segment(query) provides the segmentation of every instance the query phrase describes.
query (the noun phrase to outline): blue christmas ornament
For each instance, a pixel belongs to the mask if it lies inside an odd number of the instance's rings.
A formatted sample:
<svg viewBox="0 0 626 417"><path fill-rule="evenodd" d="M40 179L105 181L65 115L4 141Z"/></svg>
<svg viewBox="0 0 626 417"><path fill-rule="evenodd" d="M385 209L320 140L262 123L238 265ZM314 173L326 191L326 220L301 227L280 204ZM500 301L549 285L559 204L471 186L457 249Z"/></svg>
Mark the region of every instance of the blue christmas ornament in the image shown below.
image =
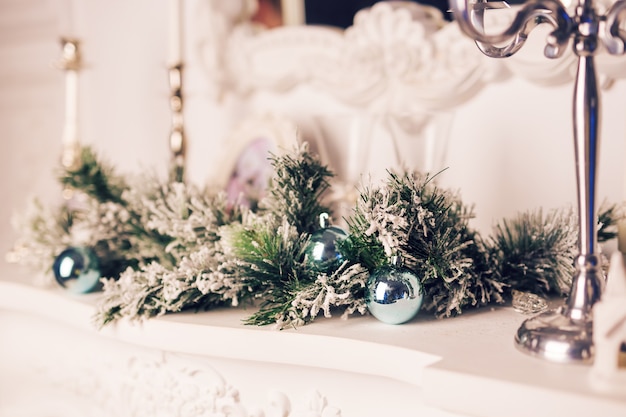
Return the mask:
<svg viewBox="0 0 626 417"><path fill-rule="evenodd" d="M343 256L337 247L337 242L344 239L348 236L344 230L338 227L328 225L328 214L324 213L320 215L320 223L321 229L313 233L310 238L310 242L306 249L306 259L309 266L317 272L330 274L336 270L341 264L343 260Z"/></svg>
<svg viewBox="0 0 626 417"><path fill-rule="evenodd" d="M423 286L415 274L409 269L399 266L395 260L390 265L382 267L372 273L368 280L366 290L366 304L371 314L379 320L389 324L400 324L408 321L415 317L421 307L423 299Z"/></svg>
<svg viewBox="0 0 626 417"><path fill-rule="evenodd" d="M84 247L69 247L59 254L55 260L53 266L53 270L56 280L61 286L74 293L87 293L95 289L98 285L101 277L98 260L94 253L91 249Z"/></svg>

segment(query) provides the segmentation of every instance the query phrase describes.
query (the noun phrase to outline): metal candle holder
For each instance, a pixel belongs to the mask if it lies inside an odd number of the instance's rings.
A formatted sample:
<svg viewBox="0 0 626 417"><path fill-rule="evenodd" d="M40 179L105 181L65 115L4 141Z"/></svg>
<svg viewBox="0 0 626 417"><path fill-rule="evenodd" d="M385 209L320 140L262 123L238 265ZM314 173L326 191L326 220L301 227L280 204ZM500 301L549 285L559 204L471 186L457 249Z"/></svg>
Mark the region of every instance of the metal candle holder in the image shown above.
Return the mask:
<svg viewBox="0 0 626 417"><path fill-rule="evenodd" d="M78 135L78 74L82 66L79 42L77 39L69 38L61 38L61 57L56 65L65 72L65 80L66 88L65 99L66 103L65 114L65 119L63 131L63 147L61 157L61 164L66 169L76 168L80 161L80 147Z"/></svg>
<svg viewBox="0 0 626 417"><path fill-rule="evenodd" d="M170 102L171 116L171 129L169 138L169 142L172 160L170 175L171 180L179 182L184 181L185 152L186 148L183 119L182 75L182 65L180 63L169 67Z"/></svg>
<svg viewBox="0 0 626 417"><path fill-rule="evenodd" d="M620 14L626 10L626 0L615 2L604 15L600 15L591 0L579 0L570 17L563 4L556 0L529 0L521 6L510 26L500 34L486 34L483 27L484 9L501 6L503 2L491 3L484 0L448 0L454 17L463 32L475 41L479 49L488 57L503 58L515 54L523 45L529 34L538 24L547 23L555 29L547 36L544 55L549 58L561 57L573 37L573 50L578 59L578 65L573 98L573 118L579 223L579 253L575 262L576 269L567 303L555 310L547 311L525 321L515 335L516 346L521 350L532 355L559 362L590 362L593 358L592 330L593 326L592 306L600 299L604 285L604 281L597 252L596 187L600 116L600 100L594 63L594 57L602 44L610 54L623 54L626 46L626 32L619 30Z"/></svg>

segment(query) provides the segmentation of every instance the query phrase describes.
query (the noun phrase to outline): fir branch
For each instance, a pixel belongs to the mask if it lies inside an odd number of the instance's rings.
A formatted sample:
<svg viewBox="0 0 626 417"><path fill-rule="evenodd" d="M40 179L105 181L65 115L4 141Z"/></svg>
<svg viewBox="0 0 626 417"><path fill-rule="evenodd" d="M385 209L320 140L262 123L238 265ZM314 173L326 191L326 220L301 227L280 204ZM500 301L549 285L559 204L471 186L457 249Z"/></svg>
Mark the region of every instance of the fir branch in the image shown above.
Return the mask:
<svg viewBox="0 0 626 417"><path fill-rule="evenodd" d="M330 306L341 307L350 312L358 311L359 298L355 298L353 291L346 291L344 283L347 277L337 277L325 280L305 263L305 252L310 242L311 234L319 229L319 215L331 211L320 203L322 195L329 187L328 178L333 175L318 159L310 154L305 144L295 150L294 154L287 154L272 158L275 171L267 198L259 205L264 209L258 217L250 216L250 221L227 228L223 236L224 245L239 262L239 274L257 298L261 299L259 311L246 320L246 324L260 325L274 323L281 327L288 325L298 326L314 319L318 310L322 309L330 315ZM330 296L340 290L342 297ZM308 298L313 294L317 294L312 301ZM320 292L327 295L319 299ZM327 303L322 306L316 302ZM339 285L336 289L333 283Z"/></svg>
<svg viewBox="0 0 626 417"><path fill-rule="evenodd" d="M279 329L283 329L287 327L299 327L312 321L321 313L328 318L332 316L332 309L343 308L342 318L346 318L353 313L367 314L367 308L365 302L364 292L369 272L360 265L350 265L346 262L331 275L320 274L315 281L303 286L294 292L290 298L281 303L275 303L269 304L247 319L246 324L262 325L273 324Z"/></svg>
<svg viewBox="0 0 626 417"><path fill-rule="evenodd" d="M423 284L426 298L423 309L434 312L439 318L461 313L463 307L487 301L490 297L478 296L473 292L481 286L476 284L479 278L474 269L474 262L469 250L477 251L473 233L469 230L468 222L472 215L471 210L463 205L459 197L447 191L439 189L431 182L432 178L414 173L395 174L390 172L387 182L380 188L365 188L352 216L348 221L350 232L349 241L346 245L346 256L351 262L360 263L372 272L386 263L392 255L400 255L404 261L404 265L418 276Z"/></svg>
<svg viewBox="0 0 626 417"><path fill-rule="evenodd" d="M46 285L53 283L51 271L54 259L59 253L69 246L77 243L70 233L74 220L72 212L65 206L51 208L45 205L38 199L33 199L27 206L23 214L14 214L11 220L12 225L19 235L10 253L10 257L12 261L42 273L37 284Z"/></svg>
<svg viewBox="0 0 626 417"><path fill-rule="evenodd" d="M597 232L598 242L601 243L608 241L617 237L618 232L617 227L618 222L626 217L626 208L624 205L612 204L606 201L600 205L598 212L598 230Z"/></svg>
<svg viewBox="0 0 626 417"><path fill-rule="evenodd" d="M186 255L197 247L214 243L220 239L219 228L224 225L241 221L243 207L229 207L226 196L223 192L213 193L207 190L202 190L191 184L179 183L161 183L154 181L144 181L152 186L148 189L130 196L125 194L135 212L137 212L142 226L140 232L145 233L148 240L155 241L171 258L171 263L175 264Z"/></svg>
<svg viewBox="0 0 626 417"><path fill-rule="evenodd" d="M490 251L482 238L479 234L475 234L473 239L475 244L468 247L465 251L467 255L473 259L475 275L479 278L471 282L470 292L477 307L492 304L502 304L507 301L507 297L510 293L510 285L504 281L492 259Z"/></svg>
<svg viewBox="0 0 626 417"><path fill-rule="evenodd" d="M541 209L533 212L522 213L512 220L504 220L495 227L493 235L485 242L494 268L501 281L506 283L511 289L534 292L539 295L556 294L565 295L569 292L574 271L574 259L577 254L577 239L576 218L571 209L567 210L552 210L545 215Z"/></svg>
<svg viewBox="0 0 626 417"><path fill-rule="evenodd" d="M247 297L247 287L243 286L237 275L237 269L233 260L224 253L220 240L220 227L241 220L240 210L228 210L224 193L213 194L182 183L152 184L147 192L136 191L125 197L144 226L143 233L135 236L136 240L129 238L131 247L144 256L136 267L126 270L118 280L112 279L106 281L104 288L104 297L95 321L102 325L120 318L140 319L193 308L210 308L227 303L235 305ZM161 241L157 239L161 236L167 237Z"/></svg>
<svg viewBox="0 0 626 417"><path fill-rule="evenodd" d="M183 258L175 268L167 268L157 262L153 262L136 269L129 268L116 280L112 279L104 280L104 292L94 319L99 327L125 317L131 320L137 320L190 309L208 309L227 304L238 305L241 299L247 297L246 293L247 289L236 276L233 261L224 255L218 244L212 247L205 246Z"/></svg>
<svg viewBox="0 0 626 417"><path fill-rule="evenodd" d="M379 235L374 228L376 227L384 233L385 226L380 226L381 218L385 216L388 204L384 202L385 196L382 190L369 187L365 187L361 193L351 216L346 221L348 225L349 233L348 238L338 243L339 250L353 263L362 265L371 272L389 262L390 252L394 250L391 246L386 247L379 241ZM384 223L388 226L395 227L395 220L403 221L404 220L392 218L391 220ZM386 234L393 237L393 230Z"/></svg>
<svg viewBox="0 0 626 417"><path fill-rule="evenodd" d="M304 143L294 150L294 154L285 154L271 158L273 168L275 173L271 181L267 198L261 202L261 206L278 218L286 218L289 223L294 225L300 233L314 233L319 227L319 216L323 213L330 213L330 208L320 203L322 195L329 189L329 180L334 174L315 156L309 152L308 145Z"/></svg>
<svg viewBox="0 0 626 417"><path fill-rule="evenodd" d="M262 299L259 316L274 315L268 311L274 311L291 302L296 293L314 279L308 271L303 261L306 248L309 241L309 235L300 233L285 218L278 227L275 223L276 219L261 218L256 219L256 223L246 226L237 224L224 228L223 235L224 245L229 248L229 253L238 260L238 273L242 278L245 284L256 297ZM266 320L260 321L248 320L257 324L264 324Z"/></svg>
<svg viewBox="0 0 626 417"><path fill-rule="evenodd" d="M123 204L111 201L101 202L89 197L80 206L72 210L73 222L70 234L82 237L82 245L90 247L94 249L103 266L103 276L115 277L128 267L136 268L138 265L156 260L165 264L171 265L174 261L171 255L166 252L165 248L171 239L146 226L145 215L145 206L139 197L132 198L137 191L128 189L124 192L121 199Z"/></svg>
<svg viewBox="0 0 626 417"><path fill-rule="evenodd" d="M102 264L104 276L115 277L128 267L136 268L140 264L157 260L167 265L173 265L175 259L165 251L166 245L170 242L170 238L149 227L146 223L146 209L142 200L148 193L135 187L130 187L123 178L115 174L113 167L102 161L90 147L86 146L81 149L80 165L76 168L66 170L60 177L61 183L83 193L87 198L82 205L74 208L72 212L75 219L74 229L81 230L91 235L84 243L94 249ZM159 183L155 179L147 184Z"/></svg>
<svg viewBox="0 0 626 417"><path fill-rule="evenodd" d="M81 150L79 161L80 163L76 168L63 171L59 178L61 184L84 193L100 202L112 202L122 204L122 193L127 187L123 178L114 174L114 170L111 165L105 163L99 159L90 146L84 146Z"/></svg>

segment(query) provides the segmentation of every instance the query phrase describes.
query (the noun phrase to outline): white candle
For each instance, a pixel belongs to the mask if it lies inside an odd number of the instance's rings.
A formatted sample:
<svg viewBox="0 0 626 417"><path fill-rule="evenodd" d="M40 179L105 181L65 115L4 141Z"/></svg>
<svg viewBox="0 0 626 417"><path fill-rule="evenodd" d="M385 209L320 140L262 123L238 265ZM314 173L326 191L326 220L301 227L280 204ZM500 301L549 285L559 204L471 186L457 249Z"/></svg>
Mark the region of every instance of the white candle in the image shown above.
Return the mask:
<svg viewBox="0 0 626 417"><path fill-rule="evenodd" d="M169 17L169 46L168 53L169 51L168 65L173 66L182 63L183 55L183 26L182 22L183 16L183 0L170 0Z"/></svg>
<svg viewBox="0 0 626 417"><path fill-rule="evenodd" d="M77 70L66 70L65 117L65 123L62 140L65 149L72 148L77 145L79 141L78 132L78 75Z"/></svg>
<svg viewBox="0 0 626 417"><path fill-rule="evenodd" d="M281 12L283 20L283 24L286 26L293 25L301 25L305 24L305 15L304 0L281 0Z"/></svg>
<svg viewBox="0 0 626 417"><path fill-rule="evenodd" d="M78 120L79 106L79 72L81 65L79 45L79 35L77 29L80 14L79 3L73 0L54 0L54 6L58 12L58 27L61 43L61 57L58 63L65 75L65 114L62 135L62 145L61 164L67 168L74 167L77 161L80 144Z"/></svg>

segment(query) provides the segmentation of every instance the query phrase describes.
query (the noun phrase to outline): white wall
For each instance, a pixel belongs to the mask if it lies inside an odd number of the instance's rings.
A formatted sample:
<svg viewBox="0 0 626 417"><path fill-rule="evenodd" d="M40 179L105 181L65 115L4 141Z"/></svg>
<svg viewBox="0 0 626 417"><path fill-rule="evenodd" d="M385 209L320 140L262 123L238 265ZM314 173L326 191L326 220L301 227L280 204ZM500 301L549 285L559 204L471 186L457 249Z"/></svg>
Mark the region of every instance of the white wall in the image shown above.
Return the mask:
<svg viewBox="0 0 626 417"><path fill-rule="evenodd" d="M515 215L518 211L539 208L558 208L570 204L576 207L576 192L572 108L573 84L544 87L519 79L512 79L504 83L491 85L458 111L452 128L449 161L450 168L443 182L460 189L466 201L476 203L477 218L475 224L483 230L489 230L494 221ZM599 152L598 201L620 202L625 198L624 185L626 150L626 83L622 80L608 90L602 91L602 126Z"/></svg>
<svg viewBox="0 0 626 417"><path fill-rule="evenodd" d="M62 77L50 67L57 51L54 33L56 23L45 1L38 0L18 1L1 0L0 6L0 127L2 148L0 154L0 192L3 200L0 206L0 235L2 236L0 250L6 251L13 233L8 221L14 209L22 204L26 195L32 193L50 196L56 194L52 171L57 159L50 157L58 154L60 132L58 124L62 117L61 109L56 101L61 99L62 89L60 85Z"/></svg>

